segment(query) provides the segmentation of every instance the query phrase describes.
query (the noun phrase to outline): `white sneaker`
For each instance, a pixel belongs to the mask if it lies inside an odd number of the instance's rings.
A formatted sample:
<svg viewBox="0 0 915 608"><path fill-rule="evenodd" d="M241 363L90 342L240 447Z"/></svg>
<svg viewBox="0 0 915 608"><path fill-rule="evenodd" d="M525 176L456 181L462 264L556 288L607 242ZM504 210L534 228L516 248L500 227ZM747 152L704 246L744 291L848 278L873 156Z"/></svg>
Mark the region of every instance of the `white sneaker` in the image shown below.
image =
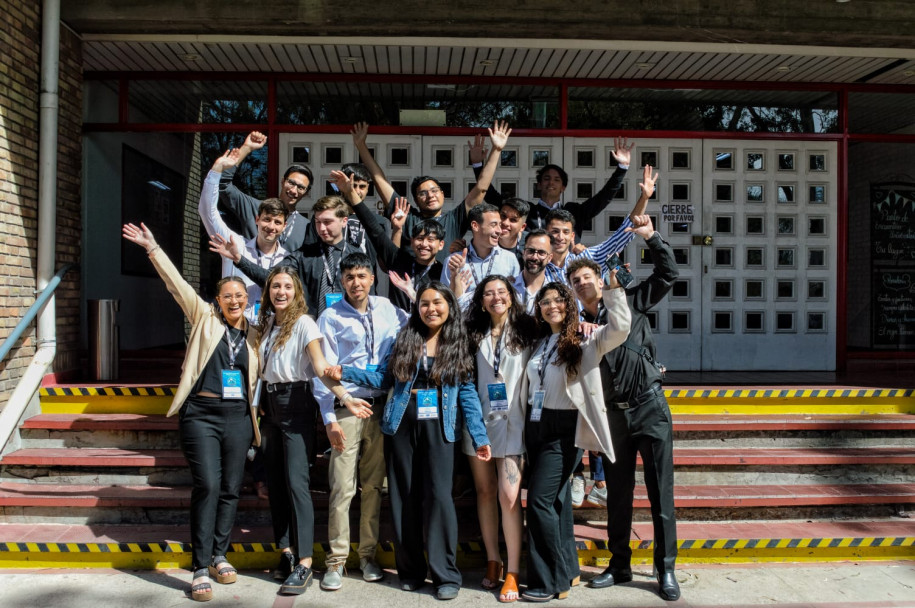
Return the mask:
<svg viewBox="0 0 915 608"><path fill-rule="evenodd" d="M582 506L585 496L585 489L586 483L583 476L573 476L571 483L571 498L573 507L577 508Z"/></svg>
<svg viewBox="0 0 915 608"><path fill-rule="evenodd" d="M592 488L587 497L588 502L605 507L607 506L607 490L606 486L602 487L602 488L595 485Z"/></svg>

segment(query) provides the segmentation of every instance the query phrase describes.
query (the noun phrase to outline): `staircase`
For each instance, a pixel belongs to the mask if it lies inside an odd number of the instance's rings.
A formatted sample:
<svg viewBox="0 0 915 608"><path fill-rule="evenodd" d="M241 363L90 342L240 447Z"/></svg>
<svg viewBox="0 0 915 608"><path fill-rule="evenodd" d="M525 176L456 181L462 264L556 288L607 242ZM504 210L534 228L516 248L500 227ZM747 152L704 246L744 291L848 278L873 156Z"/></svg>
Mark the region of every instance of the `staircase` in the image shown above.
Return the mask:
<svg viewBox="0 0 915 608"><path fill-rule="evenodd" d="M915 528L905 512L915 500L915 390L889 389L792 388L788 389L666 389L674 417L677 512L681 562L915 559ZM41 414L25 420L20 429L21 447L0 458L0 568L19 567L91 566L125 568L189 567L190 561L187 520L190 497L189 476L177 442L177 419L164 417L174 387L57 387L41 388ZM275 562L267 503L248 491L241 499L231 562L243 568L270 568ZM604 509L586 508L575 511L580 558L584 564L603 565L607 558ZM477 541L475 503L472 497L457 500L461 523L461 560L464 565L478 565L486 560ZM644 487L637 487L632 543L635 560L650 563L652 531ZM313 473L317 522L316 539L326 540L326 462L320 457ZM382 513L382 539L392 538L387 511ZM379 559L386 567L394 564L389 541ZM324 547L315 547L316 562L323 562Z"/></svg>

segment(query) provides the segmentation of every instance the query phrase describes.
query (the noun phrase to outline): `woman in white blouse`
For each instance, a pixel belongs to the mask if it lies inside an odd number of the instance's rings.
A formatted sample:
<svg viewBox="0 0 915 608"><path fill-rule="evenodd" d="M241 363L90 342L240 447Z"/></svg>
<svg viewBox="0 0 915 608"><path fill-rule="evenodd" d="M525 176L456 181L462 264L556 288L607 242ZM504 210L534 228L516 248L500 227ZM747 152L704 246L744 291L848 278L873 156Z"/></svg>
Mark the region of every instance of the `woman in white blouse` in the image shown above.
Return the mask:
<svg viewBox="0 0 915 608"><path fill-rule="evenodd" d="M476 381L488 437L492 446L492 461L484 462L477 459L468 432L464 431L463 450L468 457L476 488L478 517L488 562L482 586L488 590L498 587L502 569L498 533L500 504L502 512L502 526L507 552L507 570L499 598L500 602L512 602L518 599L517 579L519 574L522 534L521 499L521 462L524 451L523 436L527 401L521 391L522 379L532 343L537 337L536 324L520 304L510 279L500 275L488 275L478 284L466 313L467 328L471 339L471 348L475 350Z"/></svg>
<svg viewBox="0 0 915 608"><path fill-rule="evenodd" d="M525 439L530 470L527 500L528 549L527 588L522 597L530 601L542 602L567 597L573 580L580 576L573 526L569 476L581 458L582 449L603 452L612 462L614 458L598 365L603 355L624 342L629 332L631 317L624 291L616 280L615 271L605 279L603 301L608 313L608 323L595 329L586 340L579 332L579 312L571 291L563 284L556 282L547 283L536 295L534 315L540 325L541 338L535 346L526 367L522 389L528 401L528 412Z"/></svg>
<svg viewBox="0 0 915 608"><path fill-rule="evenodd" d="M314 513L309 486L310 469L309 456L314 450L317 411L314 400L305 397L313 378L319 378L344 406L359 418L371 417L371 409L365 401L351 396L340 383L323 376L327 365L320 342L322 336L314 320L308 314L302 285L297 275L287 267L277 266L268 274L259 315L261 333L257 342L261 365L260 373L268 398L261 431L264 438L270 506L276 544L282 551L279 570L287 575L279 593L301 595L312 581L312 556L314 541ZM292 551L293 546L298 550L297 557Z"/></svg>

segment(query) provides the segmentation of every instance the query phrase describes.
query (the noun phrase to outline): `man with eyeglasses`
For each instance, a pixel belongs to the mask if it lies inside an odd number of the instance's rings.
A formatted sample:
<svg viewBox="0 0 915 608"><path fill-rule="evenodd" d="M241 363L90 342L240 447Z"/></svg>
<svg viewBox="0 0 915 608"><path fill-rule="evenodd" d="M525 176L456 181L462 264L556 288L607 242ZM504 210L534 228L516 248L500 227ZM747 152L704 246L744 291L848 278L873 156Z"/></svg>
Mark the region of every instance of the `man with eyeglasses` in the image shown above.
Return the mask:
<svg viewBox="0 0 915 608"><path fill-rule="evenodd" d="M552 254L551 239L546 231L539 229L529 232L526 238L522 252L523 263L522 270L515 279L514 286L525 309L530 314L534 314L535 296L545 282L545 268Z"/></svg>
<svg viewBox="0 0 915 608"><path fill-rule="evenodd" d="M459 204L447 212L443 212L445 196L440 183L434 178L429 176L419 176L412 181L411 190L418 209L413 208L409 210L403 230L406 235L414 234L414 224L426 219L435 219L444 227L446 244L463 237L470 227L469 212L475 206L483 202L484 195L491 183L503 149L507 142L511 131L507 123L496 121L489 134L492 145L492 151L479 176L476 184L463 200L463 204ZM397 195L381 168L372 156L366 144L368 129L368 123L359 123L354 126L352 133L354 143L360 154L360 158L368 170L376 186L378 194L386 203L385 217L391 218L395 213L403 213L395 209L395 199ZM435 256L443 264L450 253L446 250L442 250ZM409 241L399 243L402 249L409 251L410 244Z"/></svg>
<svg viewBox="0 0 915 608"><path fill-rule="evenodd" d="M310 168L302 164L289 165L283 177L278 198L288 207L288 217L286 227L279 239L282 246L288 251L296 251L306 245L318 245L321 240L309 220L297 212L297 205L310 190L314 179ZM244 143L238 150L238 156L233 164L224 168L219 185L221 206L227 213L237 232L246 238L252 238L256 232L256 212L261 201L240 191L232 182L238 165L251 153L264 147L268 136L254 130L247 136ZM357 163L350 163L342 166L343 171L354 178L354 188L362 200L367 195L371 179L364 166ZM349 218L346 235L347 242L366 252L364 232L356 218Z"/></svg>

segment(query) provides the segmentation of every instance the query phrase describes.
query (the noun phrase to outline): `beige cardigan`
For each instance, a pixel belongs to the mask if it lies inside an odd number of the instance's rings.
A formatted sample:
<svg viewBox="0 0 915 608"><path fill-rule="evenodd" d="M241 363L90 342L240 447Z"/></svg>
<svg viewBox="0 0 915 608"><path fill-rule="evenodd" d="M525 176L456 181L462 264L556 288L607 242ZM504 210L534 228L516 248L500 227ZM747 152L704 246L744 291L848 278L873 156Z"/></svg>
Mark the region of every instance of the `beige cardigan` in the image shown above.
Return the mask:
<svg viewBox="0 0 915 608"><path fill-rule="evenodd" d="M604 354L621 345L628 337L631 321L631 315L624 289L603 290L603 301L608 313L608 323L596 329L587 340L582 342L582 358L578 375L570 379L566 376L566 392L570 400L577 406L579 413L575 437L575 445L580 448L603 453L613 462L615 458L611 438L599 367L600 361ZM522 395L528 395L528 376L524 374Z"/></svg>
<svg viewBox="0 0 915 608"><path fill-rule="evenodd" d="M149 257L170 292L192 325L182 369L180 381L166 416L174 416L180 409L218 345L225 335L225 327L220 312L212 305L199 296L193 288L186 282L161 248L157 248ZM245 329L247 333L246 343L248 354L248 400L254 433L254 445L260 445L260 435L257 423L257 405L254 401L254 394L257 381L258 367L258 353L255 345L256 333L245 320Z"/></svg>

